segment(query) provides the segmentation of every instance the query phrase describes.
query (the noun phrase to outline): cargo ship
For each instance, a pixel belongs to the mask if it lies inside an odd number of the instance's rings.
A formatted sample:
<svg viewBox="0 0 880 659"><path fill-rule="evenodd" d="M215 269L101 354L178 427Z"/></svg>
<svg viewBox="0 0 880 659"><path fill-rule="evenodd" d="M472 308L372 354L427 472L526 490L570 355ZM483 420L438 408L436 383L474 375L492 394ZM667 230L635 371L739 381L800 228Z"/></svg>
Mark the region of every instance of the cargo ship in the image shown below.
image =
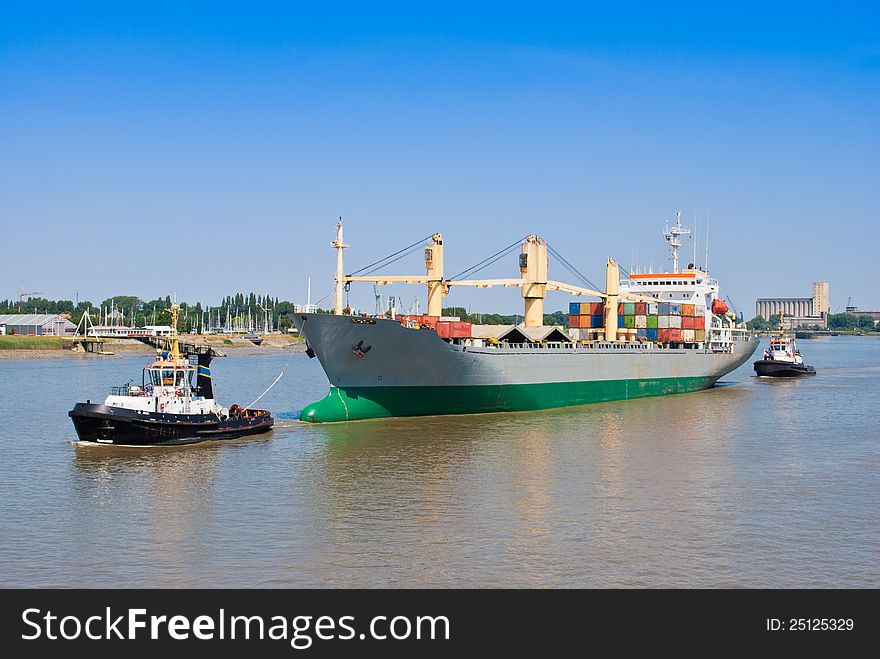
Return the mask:
<svg viewBox="0 0 880 659"><path fill-rule="evenodd" d="M719 296L719 283L693 264L679 269L680 235L687 233L677 216L675 224L663 233L674 251L672 272L629 274L621 281L619 265L611 258L606 262L605 292L548 279L548 250L566 264L571 265L539 236L530 235L520 241L519 278L472 280L443 278L443 236L434 233L425 244L426 275L344 275L342 221L332 246L337 252L336 295L334 314L294 313L289 317L306 341L308 356L317 358L331 383L328 396L302 409L300 419L307 422L334 422L397 416L482 413L537 410L659 395L677 394L705 389L749 359L759 344ZM442 299L453 286L520 287L525 306L522 325L477 325L442 315ZM391 317L343 314L343 288L362 281L382 284L395 283L427 284L427 315ZM597 298L599 302L571 302L568 328L544 325L543 304L547 291L560 291L576 297Z"/></svg>

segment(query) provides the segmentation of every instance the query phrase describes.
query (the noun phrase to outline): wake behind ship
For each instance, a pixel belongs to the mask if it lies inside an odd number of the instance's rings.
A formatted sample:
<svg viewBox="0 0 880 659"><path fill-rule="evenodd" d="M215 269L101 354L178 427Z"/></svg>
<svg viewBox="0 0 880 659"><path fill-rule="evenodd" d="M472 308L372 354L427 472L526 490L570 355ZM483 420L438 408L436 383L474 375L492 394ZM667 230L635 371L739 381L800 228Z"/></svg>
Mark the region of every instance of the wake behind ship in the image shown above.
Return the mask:
<svg viewBox="0 0 880 659"><path fill-rule="evenodd" d="M665 234L673 249L673 272L630 274L621 282L618 265L610 258L607 264L605 292L549 280L547 250L563 261L563 257L538 236L527 236L521 244L519 279L447 280L442 278L443 244L440 234L433 234L425 250L427 276L344 276L342 265L342 224L337 225L337 281L336 314L294 313L290 318L308 342L310 356L317 356L332 386L326 397L301 411L301 421L330 422L384 417L535 410L608 401L689 392L707 388L749 359L759 345L718 296L718 283L697 267L677 268L681 234L687 233L678 220ZM477 325L441 316L442 298L452 286L494 286L521 287L525 305L524 323L516 326ZM342 313L342 287L356 281L421 283L428 285L428 314L423 316L356 316ZM543 301L549 289L597 299L601 302L571 302L568 329L543 324Z"/></svg>

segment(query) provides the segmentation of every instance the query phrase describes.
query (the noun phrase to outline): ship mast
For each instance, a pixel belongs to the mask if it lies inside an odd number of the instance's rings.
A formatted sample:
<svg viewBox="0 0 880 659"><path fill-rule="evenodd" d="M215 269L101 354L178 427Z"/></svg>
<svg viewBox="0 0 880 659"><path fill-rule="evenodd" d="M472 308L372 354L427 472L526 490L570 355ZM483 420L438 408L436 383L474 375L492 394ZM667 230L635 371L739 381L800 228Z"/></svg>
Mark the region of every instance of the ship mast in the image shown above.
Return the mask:
<svg viewBox="0 0 880 659"><path fill-rule="evenodd" d="M180 307L177 304L173 304L170 309L171 315L171 353L172 359L175 363L180 360L179 345L177 331L177 318Z"/></svg>
<svg viewBox="0 0 880 659"><path fill-rule="evenodd" d="M682 227L681 222L681 214L679 210L676 214L676 222L670 230L667 222L663 235L670 244L673 254L673 273L680 273L679 264L679 249L681 246L680 236L690 234L690 230Z"/></svg>
<svg viewBox="0 0 880 659"><path fill-rule="evenodd" d="M337 251L337 263L335 283L335 302L334 315L342 315L343 311L343 289L344 285L343 250L350 246L344 243L343 236L343 228L342 217L340 216L338 224L336 226L336 240L329 245Z"/></svg>

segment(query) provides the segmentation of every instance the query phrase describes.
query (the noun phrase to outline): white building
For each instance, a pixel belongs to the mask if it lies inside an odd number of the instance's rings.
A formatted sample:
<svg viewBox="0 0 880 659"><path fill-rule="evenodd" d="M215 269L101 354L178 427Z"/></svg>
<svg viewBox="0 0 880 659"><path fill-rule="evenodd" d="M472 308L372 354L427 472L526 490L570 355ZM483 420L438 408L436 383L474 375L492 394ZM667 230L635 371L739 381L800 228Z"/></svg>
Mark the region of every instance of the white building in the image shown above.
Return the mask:
<svg viewBox="0 0 880 659"><path fill-rule="evenodd" d="M0 326L5 327L5 334L49 336L73 336L76 330L76 325L66 318L58 314L0 314Z"/></svg>

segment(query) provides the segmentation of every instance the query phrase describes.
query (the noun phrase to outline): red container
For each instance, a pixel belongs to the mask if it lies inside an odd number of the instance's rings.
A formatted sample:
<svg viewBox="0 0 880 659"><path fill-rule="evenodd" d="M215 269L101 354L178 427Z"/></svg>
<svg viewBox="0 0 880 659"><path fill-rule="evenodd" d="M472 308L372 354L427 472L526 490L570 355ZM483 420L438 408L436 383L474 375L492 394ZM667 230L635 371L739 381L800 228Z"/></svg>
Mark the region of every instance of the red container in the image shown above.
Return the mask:
<svg viewBox="0 0 880 659"><path fill-rule="evenodd" d="M666 343L676 343L681 342L681 330L677 328L663 328L658 330L658 341Z"/></svg>
<svg viewBox="0 0 880 659"><path fill-rule="evenodd" d="M694 329L705 329L705 316L698 316L693 319L694 323Z"/></svg>
<svg viewBox="0 0 880 659"><path fill-rule="evenodd" d="M569 328L581 328L581 316L577 315L569 315Z"/></svg>
<svg viewBox="0 0 880 659"><path fill-rule="evenodd" d="M472 334L472 324L473 323L462 321L452 323L452 338L469 338Z"/></svg>
<svg viewBox="0 0 880 659"><path fill-rule="evenodd" d="M434 328L436 327L439 321L439 316L434 316L424 315L420 317L421 319L421 325L425 327Z"/></svg>
<svg viewBox="0 0 880 659"><path fill-rule="evenodd" d="M439 337L444 339L467 338L471 336L471 332L472 324L468 322L452 321L438 321L436 325L436 330Z"/></svg>
<svg viewBox="0 0 880 659"><path fill-rule="evenodd" d="M624 308L624 303L619 303L618 306L618 316L622 316L625 315L624 312L625 306Z"/></svg>
<svg viewBox="0 0 880 659"><path fill-rule="evenodd" d="M647 304L642 302L635 302L635 315L647 315Z"/></svg>
<svg viewBox="0 0 880 659"><path fill-rule="evenodd" d="M604 315L604 302L595 302L591 304L591 315L595 316L598 315Z"/></svg>
<svg viewBox="0 0 880 659"><path fill-rule="evenodd" d="M694 329L694 321L695 319L691 316L684 316L684 314L681 318L681 329Z"/></svg>

